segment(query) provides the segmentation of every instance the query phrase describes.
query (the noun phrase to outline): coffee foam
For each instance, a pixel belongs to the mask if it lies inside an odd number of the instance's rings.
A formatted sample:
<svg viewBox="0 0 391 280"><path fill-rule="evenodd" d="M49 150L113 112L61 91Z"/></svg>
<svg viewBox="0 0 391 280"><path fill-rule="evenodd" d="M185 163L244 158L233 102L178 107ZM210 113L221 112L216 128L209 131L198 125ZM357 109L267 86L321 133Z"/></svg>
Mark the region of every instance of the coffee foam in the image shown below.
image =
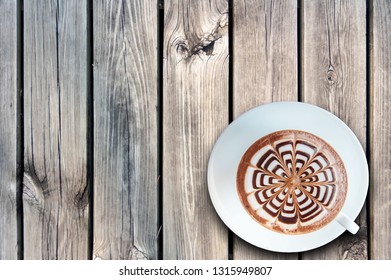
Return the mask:
<svg viewBox="0 0 391 280"><path fill-rule="evenodd" d="M241 202L249 214L262 225L272 230L287 234L301 234L314 231L324 226L334 219L341 209L346 198L348 188L346 171L343 162L333 148L322 139L314 135L303 131L293 130L284 130L269 134L256 141L244 154L239 165L237 173L237 189Z"/></svg>

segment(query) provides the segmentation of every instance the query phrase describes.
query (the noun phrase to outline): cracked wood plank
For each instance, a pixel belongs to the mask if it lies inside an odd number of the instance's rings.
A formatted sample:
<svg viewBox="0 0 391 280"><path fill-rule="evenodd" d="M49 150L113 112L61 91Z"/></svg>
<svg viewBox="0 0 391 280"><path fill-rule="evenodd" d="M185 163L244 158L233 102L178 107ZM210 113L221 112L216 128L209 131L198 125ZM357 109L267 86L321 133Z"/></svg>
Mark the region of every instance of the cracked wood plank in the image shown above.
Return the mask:
<svg viewBox="0 0 391 280"><path fill-rule="evenodd" d="M18 246L17 239L17 221L16 206L17 180L16 176L17 172L17 99L18 92L17 77L17 1L0 1L0 260L7 259L17 259Z"/></svg>
<svg viewBox="0 0 391 280"><path fill-rule="evenodd" d="M297 69L298 65L297 48L298 43L297 34L297 0L291 0L287 1L283 0L276 1L266 0L254 1L233 1L233 19L234 23L233 30L234 41L233 48L234 61L233 70L233 114L235 118L246 111L256 106L274 101L296 101L298 94L298 78ZM297 259L297 254L280 254L260 249L234 236L233 259Z"/></svg>
<svg viewBox="0 0 391 280"><path fill-rule="evenodd" d="M163 217L164 259L228 259L228 240L227 229L217 215L211 203L208 193L206 180L208 159L213 145L222 131L228 123L228 2L223 0L207 1L189 1L170 0L165 2L163 61L163 128Z"/></svg>
<svg viewBox="0 0 391 280"><path fill-rule="evenodd" d="M366 18L366 4L364 0L355 1L321 0L307 0L302 2L302 47L302 93L303 101L319 106L333 113L343 120L353 131L357 136L365 151L366 145ZM367 219L365 204L356 222L360 225L360 230L355 236L347 232L327 245L317 249L302 254L303 259L367 259Z"/></svg>
<svg viewBox="0 0 391 280"><path fill-rule="evenodd" d="M94 223L93 259L156 259L158 255L158 226L157 222L158 206L158 122L157 57L157 20L158 6L155 0L129 0L119 1L93 0L94 51Z"/></svg>
<svg viewBox="0 0 391 280"><path fill-rule="evenodd" d="M390 75L391 69L391 56L390 52L391 44L391 32L390 28L391 24L391 3L387 1L374 0L371 15L370 13L371 29L371 66L370 89L371 106L370 117L370 132L371 154L370 165L371 168L370 215L371 220L370 237L371 250L370 255L371 259L380 259L391 260L391 234L390 230L391 226L391 157L390 151L391 141L390 137L391 133L391 105L390 101L391 83Z"/></svg>
<svg viewBox="0 0 391 280"><path fill-rule="evenodd" d="M35 0L37 1L24 1L24 136L25 153L24 158L23 200L24 208L24 259L86 259L88 255L88 224L87 139L87 17L87 0L53 1Z"/></svg>

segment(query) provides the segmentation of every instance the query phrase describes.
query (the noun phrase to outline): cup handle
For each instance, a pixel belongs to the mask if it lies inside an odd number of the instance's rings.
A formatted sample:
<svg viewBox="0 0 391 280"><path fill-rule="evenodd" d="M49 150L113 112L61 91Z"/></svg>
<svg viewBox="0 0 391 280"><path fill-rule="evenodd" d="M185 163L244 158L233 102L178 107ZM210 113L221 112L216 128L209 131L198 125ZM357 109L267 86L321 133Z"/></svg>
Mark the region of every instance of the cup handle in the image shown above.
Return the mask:
<svg viewBox="0 0 391 280"><path fill-rule="evenodd" d="M356 234L358 232L359 228L359 227L352 219L342 212L341 212L337 215L336 220L337 222L352 234Z"/></svg>

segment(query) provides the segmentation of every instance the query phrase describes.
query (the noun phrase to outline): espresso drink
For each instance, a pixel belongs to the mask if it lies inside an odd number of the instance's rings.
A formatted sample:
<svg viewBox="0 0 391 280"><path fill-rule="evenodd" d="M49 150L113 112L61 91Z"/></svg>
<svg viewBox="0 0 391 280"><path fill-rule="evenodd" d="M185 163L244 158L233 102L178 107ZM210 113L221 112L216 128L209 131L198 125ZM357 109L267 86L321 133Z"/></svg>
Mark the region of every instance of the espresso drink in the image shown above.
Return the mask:
<svg viewBox="0 0 391 280"><path fill-rule="evenodd" d="M237 173L237 189L241 202L249 214L264 227L285 234L301 234L314 231L324 226L334 219L340 211L346 198L348 187L346 170L340 157L330 145L320 138L307 132L295 130L285 130L272 133L257 140L244 154L239 165Z"/></svg>

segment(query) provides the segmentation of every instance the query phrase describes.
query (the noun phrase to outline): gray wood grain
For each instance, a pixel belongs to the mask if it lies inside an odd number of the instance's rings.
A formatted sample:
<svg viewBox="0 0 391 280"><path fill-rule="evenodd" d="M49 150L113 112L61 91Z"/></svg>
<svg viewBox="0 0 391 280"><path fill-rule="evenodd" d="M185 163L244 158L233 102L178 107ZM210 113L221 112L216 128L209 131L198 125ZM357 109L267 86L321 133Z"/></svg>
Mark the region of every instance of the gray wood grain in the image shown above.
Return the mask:
<svg viewBox="0 0 391 280"><path fill-rule="evenodd" d="M226 228L218 217L211 203L208 193L206 180L208 159L213 145L228 122L228 1L188 1L169 0L165 2L163 69L163 87L164 91L163 118L163 216L164 259L228 259L228 236Z"/></svg>
<svg viewBox="0 0 391 280"><path fill-rule="evenodd" d="M391 156L390 152L391 140L391 98L390 100L391 84L390 76L391 68L391 32L390 28L391 24L391 3L388 1L374 0L370 19L372 24L371 29L371 60L370 95L371 101L370 130L371 155L370 164L371 168L370 215L371 220L370 237L371 250L370 255L371 259L380 259L391 260L391 234L390 230L391 226Z"/></svg>
<svg viewBox="0 0 391 280"><path fill-rule="evenodd" d="M5 259L16 259L18 250L17 237L16 193L17 189L17 180L16 176L17 164L17 94L17 12L17 6L16 1L0 1L0 260Z"/></svg>
<svg viewBox="0 0 391 280"><path fill-rule="evenodd" d="M253 107L274 101L296 101L298 94L298 61L297 50L298 46L297 33L297 0L282 1L273 1L269 0L255 1L233 1L233 35L234 39L233 50L233 79L233 110L235 118L244 112ZM240 238L234 237L233 259L297 259L297 254L280 254L260 249L245 242Z"/></svg>
<svg viewBox="0 0 391 280"><path fill-rule="evenodd" d="M364 0L354 1L324 0L302 1L302 91L303 101L319 106L333 113L343 120L355 133L365 150L366 146L366 13L366 4ZM366 211L365 206L356 221L361 227L359 232L355 235L345 232L342 236L321 248L302 254L303 259L367 259L367 234Z"/></svg>
<svg viewBox="0 0 391 280"><path fill-rule="evenodd" d="M157 221L158 205L158 178L157 93L157 2L152 0L144 1L115 1L95 0L93 4L94 52L94 234L93 259L157 259L158 227Z"/></svg>
<svg viewBox="0 0 391 280"><path fill-rule="evenodd" d="M25 144L23 189L24 215L24 259L86 259L88 254L88 218L87 161L87 11L87 1L50 1L38 0L36 1L24 1L24 83L25 88L24 99L24 126Z"/></svg>

